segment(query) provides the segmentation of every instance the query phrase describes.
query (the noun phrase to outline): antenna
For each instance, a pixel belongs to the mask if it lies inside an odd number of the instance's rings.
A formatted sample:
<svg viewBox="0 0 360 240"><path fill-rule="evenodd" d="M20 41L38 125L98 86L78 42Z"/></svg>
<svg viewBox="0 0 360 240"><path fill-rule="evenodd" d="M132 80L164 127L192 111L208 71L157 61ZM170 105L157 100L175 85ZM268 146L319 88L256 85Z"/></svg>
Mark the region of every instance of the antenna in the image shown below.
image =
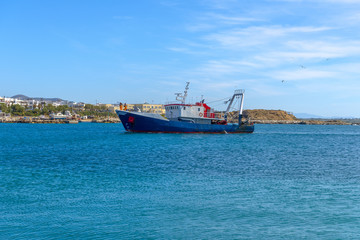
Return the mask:
<svg viewBox="0 0 360 240"><path fill-rule="evenodd" d="M187 90L188 92L190 82L186 82L186 86L185 88L184 95L183 95L180 93L175 93L176 97L176 100L180 101L182 104L185 104L185 102L187 95Z"/></svg>

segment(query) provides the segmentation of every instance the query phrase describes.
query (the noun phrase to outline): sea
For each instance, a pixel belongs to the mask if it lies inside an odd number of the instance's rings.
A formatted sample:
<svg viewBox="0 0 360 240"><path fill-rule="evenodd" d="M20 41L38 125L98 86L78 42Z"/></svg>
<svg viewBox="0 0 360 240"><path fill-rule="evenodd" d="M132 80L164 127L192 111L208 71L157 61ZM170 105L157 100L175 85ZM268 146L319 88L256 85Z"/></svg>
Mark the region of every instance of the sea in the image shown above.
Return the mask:
<svg viewBox="0 0 360 240"><path fill-rule="evenodd" d="M80 123L76 124L16 124L0 123L0 239L360 239L360 126L284 125L255 125L255 132L251 134L142 134L126 133L121 124Z"/></svg>

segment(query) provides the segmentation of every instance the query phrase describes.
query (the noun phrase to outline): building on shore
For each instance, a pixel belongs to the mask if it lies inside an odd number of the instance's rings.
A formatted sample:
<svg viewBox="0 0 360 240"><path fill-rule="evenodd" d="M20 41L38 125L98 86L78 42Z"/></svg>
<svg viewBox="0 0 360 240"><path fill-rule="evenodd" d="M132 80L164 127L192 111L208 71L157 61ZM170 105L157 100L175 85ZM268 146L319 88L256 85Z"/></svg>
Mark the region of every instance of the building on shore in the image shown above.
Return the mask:
<svg viewBox="0 0 360 240"><path fill-rule="evenodd" d="M133 108L134 111L138 111L140 110L142 112L156 113L159 114L165 114L165 109L163 105L161 104L150 104L146 102L142 104L133 104L134 107Z"/></svg>
<svg viewBox="0 0 360 240"><path fill-rule="evenodd" d="M96 106L100 107L109 108L113 106L113 104L107 104L97 103Z"/></svg>
<svg viewBox="0 0 360 240"><path fill-rule="evenodd" d="M146 103L138 104L130 104L126 103L122 103L123 110L125 110L125 104L126 104L126 109L129 111L137 111L153 113L161 114L165 114L165 109L163 105L161 104L151 104L144 102ZM108 110L111 112L115 113L116 110L120 110L120 104L113 104L112 106L108 106Z"/></svg>
<svg viewBox="0 0 360 240"><path fill-rule="evenodd" d="M78 110L83 111L85 110L85 103L81 102L69 102L67 105L74 110Z"/></svg>
<svg viewBox="0 0 360 240"><path fill-rule="evenodd" d="M108 108L109 112L114 113L117 111L115 110L120 110L120 109L119 105L115 104L117 105L113 104L111 104L113 105Z"/></svg>
<svg viewBox="0 0 360 240"><path fill-rule="evenodd" d="M65 105L69 106L72 110L77 111L84 111L86 104L82 102L78 102L63 100L56 98L52 99L42 98L29 98L25 96L26 98L22 97L18 98L14 98L0 97L0 103L4 104L7 106L18 105L22 106L27 110L42 109L46 106L50 104L54 107L65 106ZM122 105L124 110L126 105L126 109L129 111L139 111L144 112L161 114L165 114L165 107L161 104L151 104L146 102L139 104L128 104L123 102ZM107 104L97 103L96 106L101 107L103 111L108 111L114 113L118 110L120 110L120 104Z"/></svg>
<svg viewBox="0 0 360 240"><path fill-rule="evenodd" d="M113 105L108 108L108 109L110 112L114 113L117 111L115 110L120 110L120 104L111 104ZM126 107L128 111L134 111L134 104L126 104ZM125 103L123 105L123 110L125 109L124 105Z"/></svg>

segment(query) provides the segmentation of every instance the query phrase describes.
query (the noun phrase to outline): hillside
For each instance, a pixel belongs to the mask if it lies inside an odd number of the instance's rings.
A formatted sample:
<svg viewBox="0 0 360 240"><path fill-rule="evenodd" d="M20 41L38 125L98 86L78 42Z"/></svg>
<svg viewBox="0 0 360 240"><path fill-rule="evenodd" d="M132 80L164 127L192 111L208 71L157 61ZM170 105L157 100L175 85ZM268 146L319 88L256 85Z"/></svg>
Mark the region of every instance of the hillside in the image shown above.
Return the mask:
<svg viewBox="0 0 360 240"><path fill-rule="evenodd" d="M64 101L63 99L59 98L50 98L34 97L29 97L25 95L19 94L14 96L10 97L13 98L14 98L22 100L29 100L46 101L50 101L54 102L59 101Z"/></svg>
<svg viewBox="0 0 360 240"><path fill-rule="evenodd" d="M269 110L259 109L256 109L252 110L244 110L243 112L243 116L246 118L253 120L280 120L293 121L298 119L294 116L294 115L282 110Z"/></svg>

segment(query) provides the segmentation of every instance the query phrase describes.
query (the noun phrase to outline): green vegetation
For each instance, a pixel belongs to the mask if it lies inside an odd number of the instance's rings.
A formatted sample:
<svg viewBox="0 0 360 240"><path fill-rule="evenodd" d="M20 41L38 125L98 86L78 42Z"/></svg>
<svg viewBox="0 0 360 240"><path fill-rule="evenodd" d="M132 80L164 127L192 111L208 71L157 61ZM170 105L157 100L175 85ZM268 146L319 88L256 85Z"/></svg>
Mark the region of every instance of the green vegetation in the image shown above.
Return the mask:
<svg viewBox="0 0 360 240"><path fill-rule="evenodd" d="M52 104L42 105L38 106L32 110L26 108L22 106L17 104L11 106L7 106L1 102L0 109L2 112L9 113L13 116L32 116L34 117L42 115L48 116L49 114L54 113L60 112L65 113L67 110L73 113L75 113L81 116L107 117L116 117L116 113L110 113L106 107L102 106L95 106L90 104L86 104L84 110L74 109L70 108L68 105L54 106Z"/></svg>

